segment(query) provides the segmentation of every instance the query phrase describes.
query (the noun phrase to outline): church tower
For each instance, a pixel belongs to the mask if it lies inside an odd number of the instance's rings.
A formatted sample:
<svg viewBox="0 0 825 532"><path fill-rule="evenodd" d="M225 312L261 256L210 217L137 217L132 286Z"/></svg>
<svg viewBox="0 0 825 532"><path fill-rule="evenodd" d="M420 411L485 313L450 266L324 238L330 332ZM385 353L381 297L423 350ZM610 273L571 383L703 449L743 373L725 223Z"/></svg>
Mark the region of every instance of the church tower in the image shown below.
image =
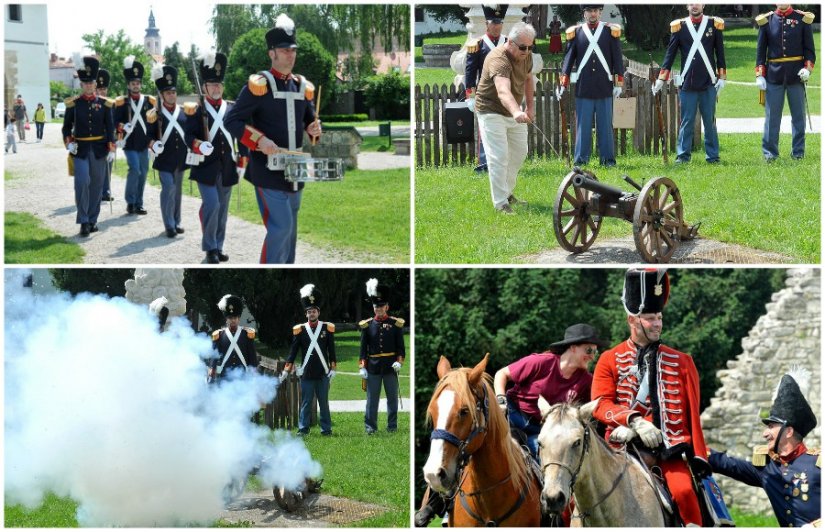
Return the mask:
<svg viewBox="0 0 825 532"><path fill-rule="evenodd" d="M151 7L148 23L148 25L144 39L144 48L145 52L152 56L162 55L163 51L161 43L161 38L159 34L159 30L155 25L155 19Z"/></svg>

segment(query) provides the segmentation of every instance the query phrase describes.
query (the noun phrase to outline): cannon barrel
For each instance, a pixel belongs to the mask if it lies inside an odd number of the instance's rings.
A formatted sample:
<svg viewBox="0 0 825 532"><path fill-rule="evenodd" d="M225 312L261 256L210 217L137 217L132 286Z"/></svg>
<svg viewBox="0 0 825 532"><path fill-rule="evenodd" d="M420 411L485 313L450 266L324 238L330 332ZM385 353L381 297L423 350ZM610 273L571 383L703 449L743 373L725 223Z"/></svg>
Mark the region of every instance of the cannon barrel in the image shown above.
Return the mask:
<svg viewBox="0 0 825 532"><path fill-rule="evenodd" d="M620 189L593 179L584 174L578 174L573 177L572 183L575 187L584 189L601 195L610 202L616 202L627 193Z"/></svg>

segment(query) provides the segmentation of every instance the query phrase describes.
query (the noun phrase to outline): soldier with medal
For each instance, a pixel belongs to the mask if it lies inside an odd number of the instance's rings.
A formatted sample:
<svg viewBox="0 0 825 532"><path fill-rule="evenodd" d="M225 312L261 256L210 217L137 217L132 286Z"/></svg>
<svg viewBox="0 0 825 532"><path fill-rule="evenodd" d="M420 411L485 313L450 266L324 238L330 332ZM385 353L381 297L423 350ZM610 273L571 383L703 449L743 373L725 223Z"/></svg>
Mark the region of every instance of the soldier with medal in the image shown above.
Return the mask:
<svg viewBox="0 0 825 532"><path fill-rule="evenodd" d="M208 371L208 381L214 382L229 375L230 370L239 370L248 371L255 370L258 365L258 357L254 345L256 333L255 329L240 326L240 317L243 311L243 303L240 297L228 294L219 301L217 305L226 318L226 327L212 332L211 336L214 349L219 357L210 359Z"/></svg>
<svg viewBox="0 0 825 532"><path fill-rule="evenodd" d="M298 48L294 23L286 14L279 14L274 27L267 32L266 37L271 68L249 76L248 86L242 87L235 106L226 118L226 128L252 152L246 177L255 187L259 208L267 231L260 258L261 263L291 264L295 262L298 216L304 183L286 181L283 160L277 156L284 151L295 152L302 148L304 131L311 137L319 138L322 130L313 104L314 86L304 77L293 73Z"/></svg>
<svg viewBox="0 0 825 532"><path fill-rule="evenodd" d="M150 139L146 117L147 112L156 106L156 99L152 96L141 94L142 80L144 73L144 66L131 55L124 58L123 73L127 83L128 95L118 97L115 102L116 106L114 116L119 138L117 145L123 149L128 167L125 195L128 214L146 215L147 211L143 207L143 196L149 167L148 148Z"/></svg>
<svg viewBox="0 0 825 532"><path fill-rule="evenodd" d="M751 461L732 457L725 453L710 450L709 462L713 470L751 486L762 487L767 495L780 526L784 527L819 526L821 517L821 459L820 450L806 447L803 440L817 425L817 419L803 391L808 389L810 382L810 371L804 368L793 368L783 375L775 391L770 414L761 421L767 426L762 434L767 444L755 447Z"/></svg>
<svg viewBox="0 0 825 532"><path fill-rule="evenodd" d="M98 96L96 92L96 80L100 62L92 56L76 57L75 62L78 66L77 75L81 82L82 95L66 98L66 110L62 130L64 144L69 153L69 164L70 172L74 177L75 204L77 208L76 223L80 225L80 236L87 237L91 233L98 231L97 221L100 211L103 183L106 176L108 161L114 158L114 126L112 120L112 101Z"/></svg>
<svg viewBox="0 0 825 532"><path fill-rule="evenodd" d="M320 312L321 294L312 283L300 288L301 301L307 318L307 323L298 324L293 327L293 342L281 378L282 382L294 368L296 374L301 380L301 404L300 408L298 434L303 436L309 434L313 403L313 399L317 397L320 414L321 436L332 436L332 428L329 404L329 386L336 373L336 359L334 337L335 327L333 323L319 321ZM294 364L300 350L303 361L299 367Z"/></svg>
<svg viewBox="0 0 825 532"><path fill-rule="evenodd" d="M160 206L166 237L173 238L185 232L181 225L182 183L188 152L184 128L187 119L177 102L177 93L176 89L178 73L175 67L158 64L152 68L152 77L159 93L161 105L147 113L147 120L151 123L152 139L150 147L155 155L153 166L159 173L161 185Z"/></svg>
<svg viewBox="0 0 825 532"><path fill-rule="evenodd" d="M700 421L700 392L698 372L691 356L664 345L660 340L662 329L662 312L668 300L670 287L668 273L654 269L630 269L626 274L622 298L630 331L630 338L602 354L594 369L591 393L592 400L600 399L592 416L607 426L606 436L611 442L625 443L638 439L646 452L652 454L676 503L683 523L704 526L699 499L694 487L697 480L710 475L710 467L705 459L707 453Z"/></svg>
<svg viewBox="0 0 825 532"><path fill-rule="evenodd" d="M187 116L185 128L186 144L191 150L189 178L197 182L202 202L200 213L202 233L202 249L206 254L206 263L211 264L228 261L229 257L223 251L232 187L238 184L241 171L236 164L244 165L236 153L234 139L227 128L225 120L232 107L223 97L224 88L223 81L226 73L227 57L221 53L210 52L201 56L199 68L203 94L202 105L187 102L184 106L184 112Z"/></svg>
<svg viewBox="0 0 825 532"><path fill-rule="evenodd" d="M680 109L680 124L677 142L677 164L690 162L693 143L694 127L697 105L701 114L705 133L705 144L706 162L711 163L719 163L719 144L715 120L715 115L717 96L725 86L726 68L723 34L724 20L718 17L710 17L703 15L704 4L688 4L689 17L675 20L670 24L671 36L659 76L652 89L654 95L658 93L669 78L671 68L675 61L677 50L681 55L682 69L680 75L673 80L679 89Z"/></svg>
<svg viewBox="0 0 825 532"><path fill-rule="evenodd" d="M108 98L108 91L111 79L109 71L101 67L98 72L96 83L98 96L105 99ZM103 194L101 200L110 202L114 200L114 198L111 193L111 176L114 160L113 159L107 162L108 169L103 186Z"/></svg>

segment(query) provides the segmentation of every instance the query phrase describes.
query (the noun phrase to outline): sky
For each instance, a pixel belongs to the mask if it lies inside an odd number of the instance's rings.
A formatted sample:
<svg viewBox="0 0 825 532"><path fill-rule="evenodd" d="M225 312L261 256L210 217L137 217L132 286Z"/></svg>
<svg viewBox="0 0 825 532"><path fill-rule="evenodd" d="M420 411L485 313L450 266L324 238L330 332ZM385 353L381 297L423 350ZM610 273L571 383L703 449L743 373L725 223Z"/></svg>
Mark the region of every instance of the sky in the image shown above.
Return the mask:
<svg viewBox="0 0 825 532"><path fill-rule="evenodd" d="M142 44L148 24L150 5L154 13L156 26L160 32L162 49L171 46L177 40L180 44L179 49L186 54L193 42L201 52L214 47L214 39L209 30L209 22L214 4L210 3L197 4L177 1L149 2L141 0L132 1L110 4L108 8L78 10L76 2L58 1L48 1L48 19L49 51L67 59L84 46L82 35L103 30L105 35L115 34L119 29L123 29L132 42ZM123 12L127 6L131 12L128 16Z"/></svg>

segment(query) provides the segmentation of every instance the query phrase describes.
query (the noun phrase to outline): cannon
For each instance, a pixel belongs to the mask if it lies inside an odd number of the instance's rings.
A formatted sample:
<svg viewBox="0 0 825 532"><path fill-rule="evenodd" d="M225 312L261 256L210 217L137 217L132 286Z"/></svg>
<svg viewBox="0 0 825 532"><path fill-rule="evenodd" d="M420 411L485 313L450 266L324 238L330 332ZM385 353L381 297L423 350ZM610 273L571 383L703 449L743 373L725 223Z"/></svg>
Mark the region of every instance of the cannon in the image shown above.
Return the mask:
<svg viewBox="0 0 825 532"><path fill-rule="evenodd" d="M273 495L278 506L290 513L295 512L304 507L308 498L311 493L319 493L324 479L306 478L304 482L295 490L288 490L282 487L277 486L273 488Z"/></svg>
<svg viewBox="0 0 825 532"><path fill-rule="evenodd" d="M575 167L562 179L554 204L553 218L555 235L562 248L573 253L581 253L589 249L597 237L604 217L624 219L632 224L636 248L647 263L668 263L683 241L691 240L697 236L699 224L691 225L686 224L683 217L683 205L680 191L673 181L666 177L655 177L642 186L626 175L622 178L635 188L636 192L626 192L616 187L600 182L593 173Z"/></svg>

